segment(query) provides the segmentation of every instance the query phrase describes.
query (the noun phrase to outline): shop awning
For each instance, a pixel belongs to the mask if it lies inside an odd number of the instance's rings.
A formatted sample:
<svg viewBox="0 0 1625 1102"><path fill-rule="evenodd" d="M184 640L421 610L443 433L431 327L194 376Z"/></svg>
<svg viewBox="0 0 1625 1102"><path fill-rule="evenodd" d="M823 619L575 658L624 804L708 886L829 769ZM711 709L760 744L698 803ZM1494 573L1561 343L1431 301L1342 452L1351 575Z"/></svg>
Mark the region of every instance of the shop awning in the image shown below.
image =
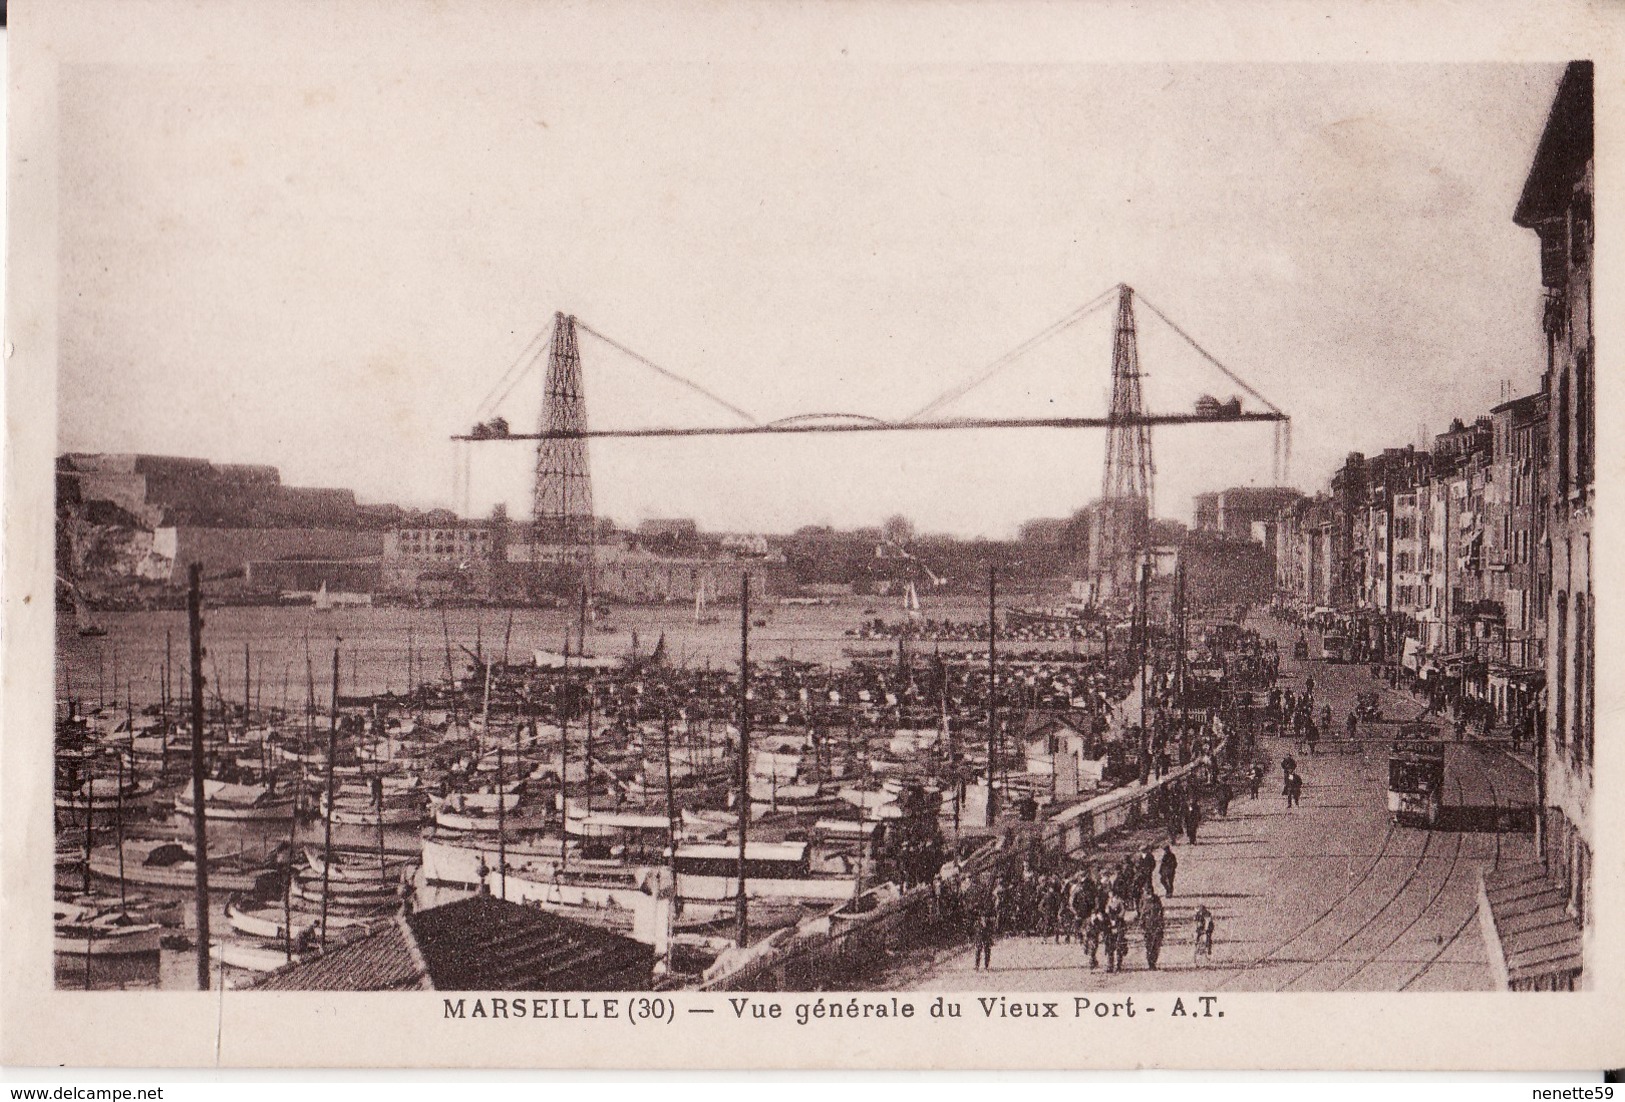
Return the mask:
<svg viewBox="0 0 1625 1102"><path fill-rule="evenodd" d="M1568 911L1566 895L1539 864L1527 864L1480 876L1479 888L1479 916L1492 970L1500 988L1512 990L1573 990L1583 969L1581 930Z"/></svg>

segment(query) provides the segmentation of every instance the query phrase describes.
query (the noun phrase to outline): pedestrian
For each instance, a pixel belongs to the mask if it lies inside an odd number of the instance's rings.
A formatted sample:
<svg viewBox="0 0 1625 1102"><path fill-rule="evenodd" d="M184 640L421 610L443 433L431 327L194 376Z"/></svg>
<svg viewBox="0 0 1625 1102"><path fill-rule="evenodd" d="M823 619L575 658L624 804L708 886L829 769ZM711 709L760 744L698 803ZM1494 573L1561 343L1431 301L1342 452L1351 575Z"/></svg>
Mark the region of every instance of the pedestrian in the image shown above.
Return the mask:
<svg viewBox="0 0 1625 1102"><path fill-rule="evenodd" d="M1110 938L1114 951L1114 966L1113 971L1120 972L1125 970L1128 942L1127 919L1125 910L1110 918Z"/></svg>
<svg viewBox="0 0 1625 1102"><path fill-rule="evenodd" d="M1175 881L1178 865L1178 860L1171 847L1164 847L1159 867L1159 876L1164 890L1164 894L1170 897L1174 894Z"/></svg>
<svg viewBox="0 0 1625 1102"><path fill-rule="evenodd" d="M1287 755L1281 761L1281 768L1284 774L1292 773L1296 771L1297 763L1294 757Z"/></svg>
<svg viewBox="0 0 1625 1102"><path fill-rule="evenodd" d="M1347 736L1351 741L1356 738L1358 723L1358 716L1355 710L1351 710L1346 719L1346 726Z"/></svg>
<svg viewBox="0 0 1625 1102"><path fill-rule="evenodd" d="M1305 741L1308 752L1312 755L1317 754L1317 746L1319 738L1320 729L1312 720L1306 725L1305 734Z"/></svg>
<svg viewBox="0 0 1625 1102"><path fill-rule="evenodd" d="M1099 956L1106 930L1106 921L1102 911L1096 908L1087 915L1083 931L1084 945L1089 955L1090 967L1092 971L1098 968Z"/></svg>
<svg viewBox="0 0 1625 1102"><path fill-rule="evenodd" d="M1266 772L1265 768L1262 764L1256 763L1252 767L1249 777L1250 783L1250 794L1252 799L1256 800L1259 795L1261 784Z"/></svg>
<svg viewBox="0 0 1625 1102"><path fill-rule="evenodd" d="M1216 804L1220 817L1227 817L1229 807L1232 797L1232 793L1227 783L1221 782L1218 786L1216 792Z"/></svg>
<svg viewBox="0 0 1625 1102"><path fill-rule="evenodd" d="M994 912L989 908L979 915L975 929L975 958L973 970L991 970L991 954L998 930L998 922Z"/></svg>
<svg viewBox="0 0 1625 1102"><path fill-rule="evenodd" d="M1051 880L1044 888L1041 905L1043 923L1040 933L1051 938L1054 944L1060 943L1062 917L1061 912L1063 901L1060 886Z"/></svg>
<svg viewBox="0 0 1625 1102"><path fill-rule="evenodd" d="M1303 781L1301 777L1295 772L1287 774L1282 793L1286 796L1288 808L1299 806Z"/></svg>
<svg viewBox="0 0 1625 1102"><path fill-rule="evenodd" d="M1156 970L1165 931L1163 905L1154 892L1148 891L1142 903L1139 916L1144 940L1144 946L1148 970Z"/></svg>
<svg viewBox="0 0 1625 1102"><path fill-rule="evenodd" d="M1198 801L1193 796L1185 810L1185 829L1188 843L1192 845L1196 844L1198 828L1200 823L1200 809Z"/></svg>
<svg viewBox="0 0 1625 1102"><path fill-rule="evenodd" d="M1136 885L1143 891L1149 891L1153 882L1158 869L1158 860L1150 847L1145 847L1138 858L1139 866L1139 873Z"/></svg>
<svg viewBox="0 0 1625 1102"><path fill-rule="evenodd" d="M1205 905L1199 906L1195 914L1195 939L1194 956L1198 958L1205 956L1211 958L1214 928L1215 923L1213 915Z"/></svg>

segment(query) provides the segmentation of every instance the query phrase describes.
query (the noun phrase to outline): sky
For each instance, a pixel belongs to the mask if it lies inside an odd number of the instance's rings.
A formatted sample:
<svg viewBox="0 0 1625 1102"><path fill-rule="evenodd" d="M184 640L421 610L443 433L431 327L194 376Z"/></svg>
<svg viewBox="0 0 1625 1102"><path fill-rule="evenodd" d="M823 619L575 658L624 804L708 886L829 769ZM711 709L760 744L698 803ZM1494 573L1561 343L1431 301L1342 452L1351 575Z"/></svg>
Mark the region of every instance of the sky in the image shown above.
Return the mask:
<svg viewBox="0 0 1625 1102"><path fill-rule="evenodd" d="M902 418L1120 282L1135 287L1147 408L1183 413L1199 395L1238 393L1145 308L1151 302L1293 419L1290 482L1315 491L1349 451L1402 446L1535 387L1542 360L1537 241L1510 219L1561 70L1561 65L1246 65L558 64L542 51L534 64L373 68L81 65L65 69L59 92L59 451L148 452L277 465L286 484L352 487L363 500L462 508L453 435L495 411L526 431L539 423L544 360L537 358L498 408L481 403L559 310L765 420L812 411ZM789 531L803 524L870 525L901 512L922 531L1008 538L1026 518L1065 515L1100 494L1103 432L1043 430L591 443L596 508L621 523L688 515L710 530ZM1111 388L1110 308L1097 310L942 412L955 416L1103 415ZM1272 432L1267 424L1168 428L1154 433L1157 512L1188 521L1194 493L1272 481ZM586 333L580 338L589 423L598 429L739 422ZM534 445L501 442L469 448L468 508L529 516Z"/></svg>

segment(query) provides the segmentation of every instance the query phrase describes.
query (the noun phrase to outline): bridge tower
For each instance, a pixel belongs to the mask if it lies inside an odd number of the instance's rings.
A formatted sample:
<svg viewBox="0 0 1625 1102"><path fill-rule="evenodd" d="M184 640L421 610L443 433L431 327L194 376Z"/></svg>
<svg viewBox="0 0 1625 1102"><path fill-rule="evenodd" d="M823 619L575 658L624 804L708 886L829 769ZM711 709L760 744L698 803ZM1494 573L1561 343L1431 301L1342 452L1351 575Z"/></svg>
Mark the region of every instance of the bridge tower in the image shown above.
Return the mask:
<svg viewBox="0 0 1625 1102"><path fill-rule="evenodd" d="M587 421L575 316L555 314L540 426L541 438L537 452L533 506L533 540L539 573L551 575L549 587L560 592L576 593L583 583L592 588L596 526L586 439L579 435L587 430Z"/></svg>
<svg viewBox="0 0 1625 1102"><path fill-rule="evenodd" d="M1149 426L1145 423L1132 288L1120 283L1113 344L1112 389L1101 499L1096 509L1089 550L1089 569L1096 603L1116 593L1129 593L1136 581L1136 565L1150 546L1150 526L1153 513L1153 464Z"/></svg>

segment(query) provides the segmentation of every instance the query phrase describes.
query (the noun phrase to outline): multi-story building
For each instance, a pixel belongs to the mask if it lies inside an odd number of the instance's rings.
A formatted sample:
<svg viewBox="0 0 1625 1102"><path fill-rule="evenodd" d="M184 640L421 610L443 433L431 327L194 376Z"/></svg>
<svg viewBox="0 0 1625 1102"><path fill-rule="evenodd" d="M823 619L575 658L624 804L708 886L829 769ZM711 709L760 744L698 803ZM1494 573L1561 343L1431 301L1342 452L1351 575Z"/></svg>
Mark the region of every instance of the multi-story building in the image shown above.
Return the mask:
<svg viewBox="0 0 1625 1102"><path fill-rule="evenodd" d="M405 520L385 535L382 563L382 585L387 589L427 596L485 596L491 592L495 564L504 559L507 527L505 516L499 515L489 520L464 520L445 510L436 510Z"/></svg>
<svg viewBox="0 0 1625 1102"><path fill-rule="evenodd" d="M1514 671L1540 670L1544 678L1546 605L1550 576L1544 567L1546 528L1546 443L1549 413L1547 394L1543 391L1506 402L1491 411L1494 427L1494 458L1486 494L1485 567L1489 598L1500 602L1504 613L1499 660Z"/></svg>
<svg viewBox="0 0 1625 1102"><path fill-rule="evenodd" d="M1514 214L1514 223L1534 231L1539 239L1541 284L1546 295L1540 320L1546 337L1545 387L1547 444L1545 533L1549 562L1536 550L1530 557L1531 585L1548 585L1545 722L1537 748L1537 844L1540 866L1496 871L1483 879L1483 915L1492 965L1504 986L1535 991L1592 986L1586 962L1595 958L1596 930L1590 891L1597 824L1594 818L1594 609L1592 589L1595 351L1592 320L1593 70L1591 62L1573 62L1564 72Z"/></svg>

